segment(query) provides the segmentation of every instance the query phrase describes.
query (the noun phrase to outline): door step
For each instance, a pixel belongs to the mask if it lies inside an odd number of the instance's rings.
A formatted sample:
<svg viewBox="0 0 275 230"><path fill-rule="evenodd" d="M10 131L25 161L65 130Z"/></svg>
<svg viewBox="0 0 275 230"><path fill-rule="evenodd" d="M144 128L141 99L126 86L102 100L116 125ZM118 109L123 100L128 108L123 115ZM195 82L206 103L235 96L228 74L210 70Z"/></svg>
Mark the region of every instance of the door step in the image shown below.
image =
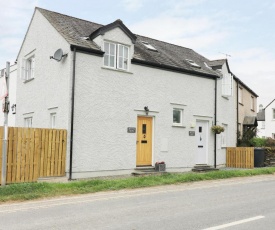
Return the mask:
<svg viewBox="0 0 275 230"><path fill-rule="evenodd" d="M194 172L204 172L211 171L215 171L220 170L209 165L203 164L198 164L194 166L192 170Z"/></svg>
<svg viewBox="0 0 275 230"><path fill-rule="evenodd" d="M163 172L155 171L155 167L153 166L143 166L141 167L136 167L134 171L133 173L132 171L132 175L136 176L149 175L160 174L165 173L167 172Z"/></svg>

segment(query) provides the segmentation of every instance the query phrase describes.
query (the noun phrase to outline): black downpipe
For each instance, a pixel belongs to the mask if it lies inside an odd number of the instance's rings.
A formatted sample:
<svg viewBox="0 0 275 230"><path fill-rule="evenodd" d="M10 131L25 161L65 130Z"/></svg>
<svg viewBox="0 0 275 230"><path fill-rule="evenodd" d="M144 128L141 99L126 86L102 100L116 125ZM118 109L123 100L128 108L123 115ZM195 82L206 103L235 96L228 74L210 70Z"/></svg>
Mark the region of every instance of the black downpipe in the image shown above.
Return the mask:
<svg viewBox="0 0 275 230"><path fill-rule="evenodd" d="M239 79L237 79L237 94L236 103L237 109L236 107L237 111L237 117L236 121L237 119L237 125L236 123L237 127L237 133L236 138L237 136L236 141L236 146L238 146L238 136L240 132L239 127Z"/></svg>
<svg viewBox="0 0 275 230"><path fill-rule="evenodd" d="M72 167L73 149L73 139L74 121L74 105L75 87L75 72L76 58L76 48L74 48L73 53L73 68L72 85L72 96L71 101L72 99L71 110L71 129L70 146L70 158L69 175L69 180L72 180Z"/></svg>
<svg viewBox="0 0 275 230"><path fill-rule="evenodd" d="M215 109L214 114L214 124L216 127L217 117L217 77L215 80L215 106L214 111ZM214 141L214 165L215 169L217 167L216 160L216 144L217 140L216 135L217 135L215 132Z"/></svg>

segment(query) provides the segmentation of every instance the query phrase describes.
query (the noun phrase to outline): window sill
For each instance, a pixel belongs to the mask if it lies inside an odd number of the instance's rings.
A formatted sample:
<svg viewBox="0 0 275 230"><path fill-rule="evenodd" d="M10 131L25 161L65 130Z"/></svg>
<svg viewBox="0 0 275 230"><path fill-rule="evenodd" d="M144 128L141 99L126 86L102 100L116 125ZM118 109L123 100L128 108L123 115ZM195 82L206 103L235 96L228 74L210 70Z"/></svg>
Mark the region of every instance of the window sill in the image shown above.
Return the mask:
<svg viewBox="0 0 275 230"><path fill-rule="evenodd" d="M240 105L245 106L243 104L239 102Z"/></svg>
<svg viewBox="0 0 275 230"><path fill-rule="evenodd" d="M26 80L25 79L24 83L27 83L35 79L33 78L30 79Z"/></svg>
<svg viewBox="0 0 275 230"><path fill-rule="evenodd" d="M118 69L105 67L101 67L102 69L114 71L119 72L130 74L134 74L133 73L125 70Z"/></svg>
<svg viewBox="0 0 275 230"><path fill-rule="evenodd" d="M223 96L221 97L227 100L228 100L230 99L226 96Z"/></svg>
<svg viewBox="0 0 275 230"><path fill-rule="evenodd" d="M173 124L172 127L181 128L186 128L186 126Z"/></svg>
<svg viewBox="0 0 275 230"><path fill-rule="evenodd" d="M255 112L255 110L251 109L252 112Z"/></svg>

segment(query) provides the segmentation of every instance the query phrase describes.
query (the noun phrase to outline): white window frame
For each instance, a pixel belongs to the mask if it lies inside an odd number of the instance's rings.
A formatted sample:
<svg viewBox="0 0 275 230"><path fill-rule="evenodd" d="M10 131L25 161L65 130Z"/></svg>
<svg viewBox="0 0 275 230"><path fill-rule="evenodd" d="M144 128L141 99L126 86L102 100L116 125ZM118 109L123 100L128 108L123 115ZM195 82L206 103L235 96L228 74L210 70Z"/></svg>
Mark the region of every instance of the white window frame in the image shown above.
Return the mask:
<svg viewBox="0 0 275 230"><path fill-rule="evenodd" d="M254 111L255 111L255 99L252 95L251 97L251 110Z"/></svg>
<svg viewBox="0 0 275 230"><path fill-rule="evenodd" d="M116 43L108 41L104 41L103 48L104 46L104 52L103 62L103 66L109 68L113 69L117 69L125 71L128 71L129 69L129 61L130 47L126 45ZM110 50L111 45L114 45L114 55L111 55L110 52L111 48ZM111 66L110 63L111 56L115 57L114 58L114 66ZM105 52L105 45L108 44L109 46L109 52L108 54L106 50ZM105 59L107 55L108 57L108 63L109 64L105 65ZM122 52L120 52L120 48L122 48ZM122 63L120 62L122 59ZM127 52L126 50L127 48ZM128 54L125 54L126 53Z"/></svg>
<svg viewBox="0 0 275 230"><path fill-rule="evenodd" d="M224 127L224 132L221 132L221 147L223 148L227 147L227 138L228 134L227 136L228 125L224 124L221 125Z"/></svg>
<svg viewBox="0 0 275 230"><path fill-rule="evenodd" d="M35 55L33 54L28 57L22 59L21 74L21 79L25 81L28 81L34 79L35 73Z"/></svg>
<svg viewBox="0 0 275 230"><path fill-rule="evenodd" d="M32 126L32 123L33 117L31 116L27 117L25 117L24 120L24 127L29 128L33 127Z"/></svg>
<svg viewBox="0 0 275 230"><path fill-rule="evenodd" d="M183 109L179 108L173 108L173 126L183 126ZM180 122L174 122L174 111L179 111L180 113Z"/></svg>
<svg viewBox="0 0 275 230"><path fill-rule="evenodd" d="M244 88L240 87L238 89L238 102L242 104L243 104L243 89Z"/></svg>
<svg viewBox="0 0 275 230"><path fill-rule="evenodd" d="M222 78L222 96L227 97L233 96L233 75L229 73L225 74L224 74Z"/></svg>
<svg viewBox="0 0 275 230"><path fill-rule="evenodd" d="M56 112L52 112L54 113L50 113L50 127L51 129L55 129L56 127L56 119L57 115Z"/></svg>

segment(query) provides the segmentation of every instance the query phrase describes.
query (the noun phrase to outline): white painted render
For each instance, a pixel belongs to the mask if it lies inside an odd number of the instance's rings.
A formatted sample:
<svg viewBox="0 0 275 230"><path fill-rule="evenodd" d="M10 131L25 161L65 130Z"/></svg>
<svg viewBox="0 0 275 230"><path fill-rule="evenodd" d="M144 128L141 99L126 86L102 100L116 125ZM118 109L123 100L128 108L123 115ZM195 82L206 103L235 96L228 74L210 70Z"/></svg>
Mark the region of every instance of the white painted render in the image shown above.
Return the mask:
<svg viewBox="0 0 275 230"><path fill-rule="evenodd" d="M275 100L273 100L273 102L266 107L265 110L265 137L270 137L274 138L275 132L275 120L273 116L273 110L275 110Z"/></svg>
<svg viewBox="0 0 275 230"><path fill-rule="evenodd" d="M227 147L235 147L236 145L236 130L237 126L236 121L237 114L236 107L236 84L234 80L232 82L233 92L232 96L228 96L226 97L222 95L222 78L221 78L217 80L217 125L228 127L227 128L223 134L217 134L217 165L224 165L226 161L226 148ZM229 74L229 71L226 65L227 64L224 64L221 71L223 75L228 74ZM222 146L222 135L225 135L226 142L226 147L225 147Z"/></svg>
<svg viewBox="0 0 275 230"><path fill-rule="evenodd" d="M12 113L11 108L12 105L16 104L16 90L17 72L17 66L18 65L14 64L10 66L10 70L9 87L8 93L10 105L10 110L8 116L8 126L15 126L15 117L16 115ZM4 114L2 109L2 105L4 101L5 100L1 100L1 104L0 119L0 126L3 126L4 122Z"/></svg>
<svg viewBox="0 0 275 230"><path fill-rule="evenodd" d="M195 131L196 120L208 121L208 165L214 165L214 135L210 129L214 122L215 80L211 79L131 64L128 72L109 69L103 66L103 57L76 52L76 74L74 119L73 178L79 178L100 175L100 172L106 172L110 175L120 174L124 172L129 172L136 167L136 133L127 133L127 127L137 127L137 116L145 116L144 106L148 106L150 111L148 115L153 117L153 155L152 166L157 161L165 161L168 169L191 168L196 164L197 144L195 136L189 136L189 131ZM18 70L20 70L22 59L31 52L35 55L35 79L24 83L20 78L20 71L18 71L17 86L17 109L16 122L17 126L24 126L24 117L33 116L33 127L40 127L49 128L51 111L57 111L57 128L64 128L68 130L67 164L66 171L68 172L70 134L71 86L73 62L69 44L65 40L37 10L34 16L18 57ZM236 138L236 115L234 97L225 98L221 96L221 80L218 79L217 124L224 124L228 126L227 146L235 146ZM134 47L131 40L119 29L113 29L102 36L98 36L95 40L100 47L104 39L129 45L132 53ZM183 127L173 126L173 108L183 109ZM59 47L69 55L60 62L49 59ZM222 166L225 162L225 148L220 147L217 151L217 164Z"/></svg>
<svg viewBox="0 0 275 230"><path fill-rule="evenodd" d="M17 107L16 126L24 126L24 117L33 117L32 125L33 127L50 128L50 114L53 109L57 114L56 121L57 125L56 128L63 128L68 129L69 121L68 117L69 115L70 89L71 75L71 53L69 45L65 40L51 25L41 14L38 10L36 10L22 46L18 58L17 95ZM22 59L29 55L35 55L34 79L25 83L20 77L22 64ZM64 53L69 53L68 57L62 59L62 61L58 62L50 58L58 48L62 48Z"/></svg>

